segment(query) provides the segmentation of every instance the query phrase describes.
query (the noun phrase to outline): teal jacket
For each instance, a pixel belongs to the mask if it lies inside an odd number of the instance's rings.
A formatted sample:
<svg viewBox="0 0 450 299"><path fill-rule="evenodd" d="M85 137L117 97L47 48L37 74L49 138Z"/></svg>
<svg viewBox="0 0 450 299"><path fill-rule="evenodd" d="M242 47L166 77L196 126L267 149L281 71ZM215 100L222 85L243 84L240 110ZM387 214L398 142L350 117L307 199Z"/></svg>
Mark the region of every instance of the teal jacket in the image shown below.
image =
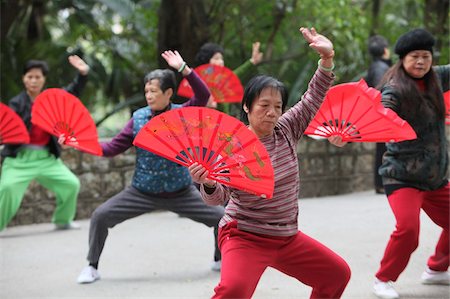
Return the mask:
<svg viewBox="0 0 450 299"><path fill-rule="evenodd" d="M192 184L191 177L187 168L173 162L153 153L136 146L136 166L132 181L132 186L144 193L154 193L175 192L188 187ZM147 106L134 112L133 117L133 132L134 138L151 117L151 109ZM170 110L180 108L183 106L172 103Z"/></svg>

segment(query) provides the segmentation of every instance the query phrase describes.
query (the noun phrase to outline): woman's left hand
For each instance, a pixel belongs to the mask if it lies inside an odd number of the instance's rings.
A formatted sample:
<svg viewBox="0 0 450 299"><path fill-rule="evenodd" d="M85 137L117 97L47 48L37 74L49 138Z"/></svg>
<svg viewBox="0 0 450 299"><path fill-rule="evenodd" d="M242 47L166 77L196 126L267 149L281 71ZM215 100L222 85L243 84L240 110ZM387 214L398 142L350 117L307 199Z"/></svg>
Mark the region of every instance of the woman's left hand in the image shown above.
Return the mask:
<svg viewBox="0 0 450 299"><path fill-rule="evenodd" d="M86 76L88 73L90 69L89 65L82 59L78 56L76 55L72 55L68 57L69 62L72 66L78 70L81 75Z"/></svg>
<svg viewBox="0 0 450 299"><path fill-rule="evenodd" d="M309 46L315 50L319 53L321 57L330 57L334 56L333 44L329 39L322 35L318 33L317 32L314 27L310 29L303 27L299 29L305 39L309 44Z"/></svg>

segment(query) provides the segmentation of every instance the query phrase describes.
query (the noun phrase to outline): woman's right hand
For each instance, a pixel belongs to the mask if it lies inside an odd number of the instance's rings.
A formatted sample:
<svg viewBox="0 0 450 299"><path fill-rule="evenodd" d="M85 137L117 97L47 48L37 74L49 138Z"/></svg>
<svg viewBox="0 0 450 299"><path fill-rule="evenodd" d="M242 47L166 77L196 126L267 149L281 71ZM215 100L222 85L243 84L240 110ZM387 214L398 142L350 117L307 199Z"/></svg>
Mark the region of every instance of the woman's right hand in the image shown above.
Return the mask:
<svg viewBox="0 0 450 299"><path fill-rule="evenodd" d="M334 56L333 43L326 37L320 34L313 28L309 29L302 26L299 30L302 34L305 39L309 44L309 46L318 52L322 58L331 58Z"/></svg>
<svg viewBox="0 0 450 299"><path fill-rule="evenodd" d="M58 138L58 143L61 145L62 149L67 149L71 147L69 145L68 147L65 143L66 139L65 134L61 134Z"/></svg>
<svg viewBox="0 0 450 299"><path fill-rule="evenodd" d="M348 143L347 141L343 141L341 136L337 135L333 135L333 136L328 137L328 141L332 144L338 147L343 147Z"/></svg>
<svg viewBox="0 0 450 299"><path fill-rule="evenodd" d="M78 70L81 75L86 76L88 73L90 69L89 65L82 59L77 55L72 55L68 57L69 62L72 66Z"/></svg>
<svg viewBox="0 0 450 299"><path fill-rule="evenodd" d="M197 162L194 162L193 164L188 167L191 176L194 182L199 184L203 184L210 188L214 188L216 185L216 181L211 180L207 178L209 174L208 170L202 165Z"/></svg>

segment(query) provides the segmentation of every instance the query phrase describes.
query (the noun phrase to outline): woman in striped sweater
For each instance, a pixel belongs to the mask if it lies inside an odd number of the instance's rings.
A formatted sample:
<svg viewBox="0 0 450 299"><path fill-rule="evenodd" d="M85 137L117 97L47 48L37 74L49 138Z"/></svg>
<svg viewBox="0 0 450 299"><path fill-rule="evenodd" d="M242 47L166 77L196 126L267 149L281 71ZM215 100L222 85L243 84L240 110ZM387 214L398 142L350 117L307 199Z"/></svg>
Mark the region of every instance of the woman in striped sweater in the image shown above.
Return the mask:
<svg viewBox="0 0 450 299"><path fill-rule="evenodd" d="M334 67L333 60L334 54L332 42L314 30L301 27L300 31L310 46L320 54L318 67L301 101L283 114L287 101L287 91L283 84L274 78L267 76L256 76L246 85L242 106L243 119L249 123L249 129L257 135L268 151L274 169L275 183L273 198L269 200L229 187L224 186L207 178L208 172L204 167L195 162L189 169L193 180L201 185L202 198L208 205L221 205L228 201L225 214L220 223L219 244L223 258L222 263L221 280L215 291L213 298L250 298L254 292L262 273L269 266L297 279L312 288L311 298L340 298L350 278L350 270L346 262L330 249L298 230L298 210L299 172L296 145L319 108L334 78L332 71Z"/></svg>

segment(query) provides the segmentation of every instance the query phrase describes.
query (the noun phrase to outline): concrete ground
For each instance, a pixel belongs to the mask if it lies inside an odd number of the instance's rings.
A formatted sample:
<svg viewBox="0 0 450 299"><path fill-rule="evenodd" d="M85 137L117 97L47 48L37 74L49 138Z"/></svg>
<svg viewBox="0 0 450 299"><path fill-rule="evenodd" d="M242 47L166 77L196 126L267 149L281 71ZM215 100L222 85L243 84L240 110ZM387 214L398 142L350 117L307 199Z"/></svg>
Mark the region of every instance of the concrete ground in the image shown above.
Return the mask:
<svg viewBox="0 0 450 299"><path fill-rule="evenodd" d="M221 275L210 270L213 252L213 230L202 225L167 212L157 212L126 221L110 231L99 267L102 279L90 285L78 285L75 280L86 263L89 220L78 220L81 230L54 231L52 224L43 224L11 227L0 233L0 299L34 298L209 298ZM350 299L375 299L371 292L374 275L395 221L384 195L375 195L373 191L359 193L300 200L300 229L325 244L346 259L352 270L352 277L342 298ZM450 299L450 288L446 286L428 286L420 284L419 278L425 267L428 256L432 253L441 230L422 212L420 244L395 286L402 299ZM310 288L272 269L268 269L264 274L257 288L253 298L309 298Z"/></svg>

